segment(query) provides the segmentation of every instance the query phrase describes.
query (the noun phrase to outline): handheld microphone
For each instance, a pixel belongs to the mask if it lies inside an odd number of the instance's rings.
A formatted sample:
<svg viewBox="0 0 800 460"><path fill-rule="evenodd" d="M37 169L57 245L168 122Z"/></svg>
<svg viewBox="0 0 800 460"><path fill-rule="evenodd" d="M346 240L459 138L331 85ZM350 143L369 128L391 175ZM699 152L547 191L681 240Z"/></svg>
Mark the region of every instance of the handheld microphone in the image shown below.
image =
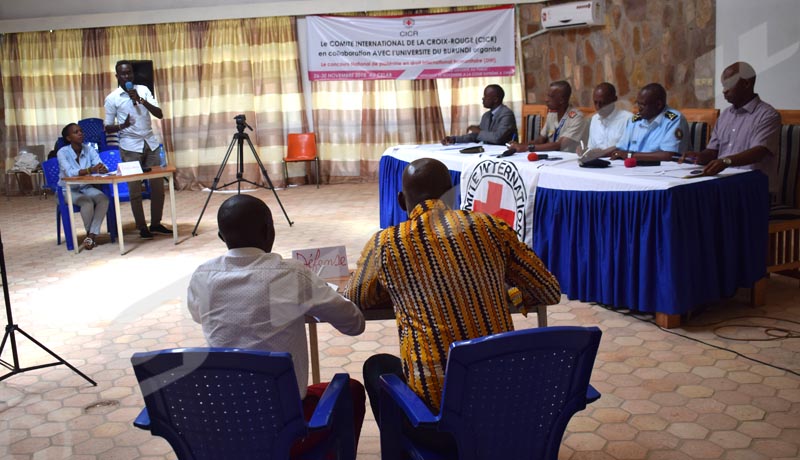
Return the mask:
<svg viewBox="0 0 800 460"><path fill-rule="evenodd" d="M529 162L530 161L533 161L544 160L548 159L549 155L547 154L539 154L534 152L529 154L527 158Z"/></svg>
<svg viewBox="0 0 800 460"><path fill-rule="evenodd" d="M125 90L128 91L133 90L134 88L134 86L132 82L128 81L126 82L125 83ZM138 105L138 103L134 100L132 98L133 105Z"/></svg>
<svg viewBox="0 0 800 460"><path fill-rule="evenodd" d="M638 166L637 165L637 159L633 157L629 157L631 158L626 158L624 161L624 165L626 168L630 168Z"/></svg>

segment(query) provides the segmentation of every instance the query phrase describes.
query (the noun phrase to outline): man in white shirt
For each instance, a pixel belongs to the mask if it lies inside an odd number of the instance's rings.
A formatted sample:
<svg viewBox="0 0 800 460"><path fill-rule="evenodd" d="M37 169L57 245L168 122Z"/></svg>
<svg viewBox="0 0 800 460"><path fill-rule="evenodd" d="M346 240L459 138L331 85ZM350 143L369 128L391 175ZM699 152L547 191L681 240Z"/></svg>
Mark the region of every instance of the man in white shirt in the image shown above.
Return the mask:
<svg viewBox="0 0 800 460"><path fill-rule="evenodd" d="M610 155L616 148L618 142L624 133L627 123L632 119L633 115L630 111L618 108L616 103L617 99L616 89L611 83L603 82L597 86L593 92L593 101L596 112L591 118L589 132L588 149L586 153L595 158Z"/></svg>
<svg viewBox="0 0 800 460"><path fill-rule="evenodd" d="M295 260L284 260L279 254L271 253L275 237L272 215L266 204L257 198L247 195L236 195L223 202L217 216L220 237L229 249L224 255L203 263L192 276L188 290L188 308L194 321L200 323L209 347L230 347L289 352L291 355L306 416L309 417L328 383L308 386L308 352L305 329L305 316L312 316L331 325L346 335L358 335L364 331L365 321L361 310L353 303L340 295L323 280ZM365 411L365 391L362 384L351 378L350 387L354 405L354 423L357 443ZM309 435L300 445L302 451L314 442Z"/></svg>
<svg viewBox="0 0 800 460"><path fill-rule="evenodd" d="M154 96L146 86L133 84L133 67L131 62L122 60L116 63L115 69L119 87L110 93L105 100L105 112L104 129L107 134L119 133L120 155L123 161L139 161L143 167L159 166L161 162L159 151L160 143L153 132L150 115L160 119L164 116ZM141 181L129 182L130 202L136 225L140 232L140 237L144 239L153 239L153 233L172 234L172 230L165 227L161 224L164 200L164 181L160 179L150 180L151 210L151 224L148 230L143 210L141 192ZM130 89L126 89L126 84L130 84Z"/></svg>

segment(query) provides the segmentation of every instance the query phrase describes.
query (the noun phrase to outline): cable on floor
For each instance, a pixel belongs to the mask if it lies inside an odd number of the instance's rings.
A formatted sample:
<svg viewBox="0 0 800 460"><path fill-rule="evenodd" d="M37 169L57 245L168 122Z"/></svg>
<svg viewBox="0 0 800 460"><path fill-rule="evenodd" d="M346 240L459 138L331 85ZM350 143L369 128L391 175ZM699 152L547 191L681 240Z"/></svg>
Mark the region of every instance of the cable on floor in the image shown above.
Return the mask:
<svg viewBox="0 0 800 460"><path fill-rule="evenodd" d="M747 324L745 325L726 325L715 328L714 332L718 337L729 340L744 341L763 341L782 340L790 338L800 338L800 331L786 328ZM643 322L651 324L663 331L680 337L700 343L707 346L729 352L748 360L779 370L792 374L796 376L800 376L800 372L757 359L727 348L709 343L704 341L660 326L653 320L627 308L619 308L612 306L595 302L590 302L589 305L596 305L606 310L618 313L624 316L628 316ZM739 326L764 329L766 335L770 335L770 337L759 339L751 339L729 338L716 332L720 329L728 328L734 326ZM781 318L753 316L742 316L721 321L700 325L682 326L685 328L699 328L712 326L734 320L751 318L764 319L768 319L792 323L800 325L800 322Z"/></svg>

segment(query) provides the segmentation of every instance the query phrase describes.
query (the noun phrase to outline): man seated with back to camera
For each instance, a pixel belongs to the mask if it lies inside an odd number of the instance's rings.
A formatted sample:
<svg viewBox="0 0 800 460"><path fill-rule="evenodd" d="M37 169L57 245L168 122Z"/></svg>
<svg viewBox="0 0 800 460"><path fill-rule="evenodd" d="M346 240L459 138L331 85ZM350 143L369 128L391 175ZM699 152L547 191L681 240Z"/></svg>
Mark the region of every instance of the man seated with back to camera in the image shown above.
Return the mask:
<svg viewBox="0 0 800 460"><path fill-rule="evenodd" d="M512 143L509 147L517 152L554 151L575 152L586 137L587 127L586 119L581 111L576 109L570 104L571 92L571 86L568 82L561 80L550 84L545 100L548 109L548 113L539 136L527 144L519 143Z"/></svg>
<svg viewBox="0 0 800 460"><path fill-rule="evenodd" d="M209 346L244 348L291 353L305 418L308 422L328 383L308 385L308 352L305 329L305 316L312 316L330 324L339 331L348 335L358 335L364 331L365 323L363 315L356 305L340 295L323 280L296 261L283 259L279 254L272 253L275 231L271 212L263 201L248 195L236 195L224 201L218 212L219 235L229 249L225 254L202 264L192 276L188 290L188 308L194 321L200 323ZM357 446L365 411L364 386L356 380L350 378L350 390L353 402L355 442ZM325 433L314 433L296 442L292 448L292 459L319 443Z"/></svg>
<svg viewBox="0 0 800 460"><path fill-rule="evenodd" d="M512 110L503 104L504 90L498 84L490 84L485 88L482 100L483 106L489 110L481 117L480 126L469 126L467 135L447 136L440 142L444 145L459 143L482 142L486 144L502 145L516 137L517 132L515 115Z"/></svg>
<svg viewBox="0 0 800 460"><path fill-rule="evenodd" d="M721 78L724 98L733 105L721 112L719 119L715 125L707 148L700 152L687 152L681 160L689 159L704 166L703 175L715 175L729 167L745 169L759 169L769 177L769 193L776 194L778 186L777 173L778 150L781 121L779 113L769 104L762 101L754 91L756 73L752 66L744 62L737 62L724 69Z"/></svg>
<svg viewBox="0 0 800 460"><path fill-rule="evenodd" d="M365 362L363 371L365 386L376 421L380 424L379 377L383 374L394 374L406 381L411 389L436 413L440 406L448 352L452 342L514 330L508 303L508 285L519 289L523 311L560 302L560 284L530 248L519 240L513 229L500 219L488 214L449 209L443 196L453 188L447 166L437 160L423 157L410 163L402 174L402 191L398 196L399 206L409 213L409 220L376 233L365 246L358 264L345 289L345 295L364 309L392 304L397 321L401 357L385 354L374 355ZM432 448L443 450L455 449L453 438L443 433L420 429L410 431L409 435Z"/></svg>
<svg viewBox="0 0 800 460"><path fill-rule="evenodd" d="M663 86L657 83L650 83L642 88L638 93L636 102L639 111L631 120L626 127L625 132L610 156L612 160L632 157L637 160L658 161L670 161L677 155L683 154L688 149L688 124L684 116L678 111L667 106L667 93Z"/></svg>

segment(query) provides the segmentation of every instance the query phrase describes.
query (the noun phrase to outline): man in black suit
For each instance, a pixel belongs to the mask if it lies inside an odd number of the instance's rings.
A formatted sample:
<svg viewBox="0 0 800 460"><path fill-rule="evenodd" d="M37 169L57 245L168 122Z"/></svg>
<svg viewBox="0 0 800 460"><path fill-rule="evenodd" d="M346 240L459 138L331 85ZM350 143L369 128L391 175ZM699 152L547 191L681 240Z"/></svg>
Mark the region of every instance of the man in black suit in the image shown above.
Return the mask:
<svg viewBox="0 0 800 460"><path fill-rule="evenodd" d="M504 90L499 85L491 84L485 88L482 100L485 108L490 109L482 117L479 126L469 126L467 134L458 136L446 136L441 142L445 145L459 143L482 142L488 144L502 145L516 138L517 128L515 116L512 110L502 103L505 95Z"/></svg>

